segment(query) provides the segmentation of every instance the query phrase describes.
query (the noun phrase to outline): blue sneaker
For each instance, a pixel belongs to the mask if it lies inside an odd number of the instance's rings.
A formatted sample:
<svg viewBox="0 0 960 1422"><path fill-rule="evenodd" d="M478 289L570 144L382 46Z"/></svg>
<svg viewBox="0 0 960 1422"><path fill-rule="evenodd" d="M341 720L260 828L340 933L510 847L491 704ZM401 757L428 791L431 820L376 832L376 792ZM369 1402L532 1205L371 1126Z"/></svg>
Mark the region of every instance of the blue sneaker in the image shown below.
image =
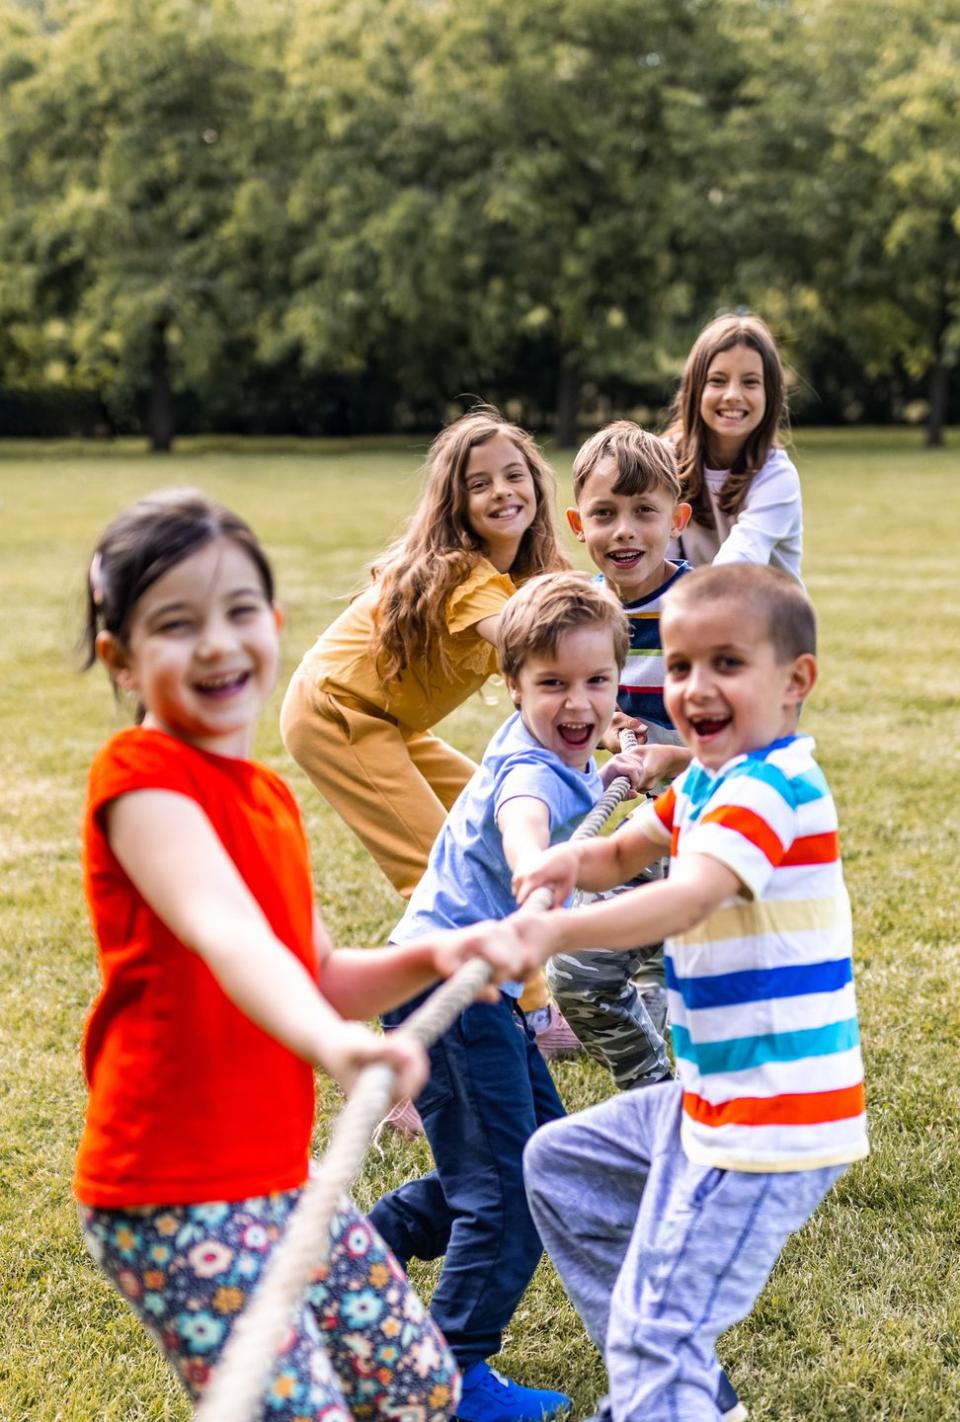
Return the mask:
<svg viewBox="0 0 960 1422"><path fill-rule="evenodd" d="M720 1377L717 1394L717 1403L723 1422L747 1422L748 1412L746 1408L739 1398L726 1372L721 1368Z"/></svg>
<svg viewBox="0 0 960 1422"><path fill-rule="evenodd" d="M571 1398L557 1391L525 1387L501 1375L483 1360L472 1365L462 1376L462 1397L456 1415L460 1422L543 1422L572 1407Z"/></svg>

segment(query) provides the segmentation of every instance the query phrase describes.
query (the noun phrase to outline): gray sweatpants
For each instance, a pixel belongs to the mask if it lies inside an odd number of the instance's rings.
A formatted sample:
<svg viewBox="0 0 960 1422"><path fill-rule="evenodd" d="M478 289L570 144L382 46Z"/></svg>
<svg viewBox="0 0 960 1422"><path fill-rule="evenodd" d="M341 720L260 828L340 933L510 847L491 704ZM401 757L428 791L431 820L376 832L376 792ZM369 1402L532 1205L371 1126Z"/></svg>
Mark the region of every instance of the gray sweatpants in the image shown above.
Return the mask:
<svg viewBox="0 0 960 1422"><path fill-rule="evenodd" d="M716 1337L748 1315L788 1238L803 1225L845 1166L783 1173L744 1173L692 1165L680 1144L682 1086L669 1080L644 1091L624 1093L590 1109L542 1127L528 1142L524 1158L525 1181L533 1219L571 1300L607 1364L613 1422L715 1422L720 1416L716 1400L720 1371L715 1352Z"/></svg>
<svg viewBox="0 0 960 1422"><path fill-rule="evenodd" d="M659 943L627 950L587 950L555 956L546 962L546 980L557 1004L590 1056L608 1068L620 1090L653 1084L671 1075L665 1040L667 1001L663 980L663 945ZM577 892L575 905L611 898L661 877L661 868L657 864L620 888L600 894Z"/></svg>

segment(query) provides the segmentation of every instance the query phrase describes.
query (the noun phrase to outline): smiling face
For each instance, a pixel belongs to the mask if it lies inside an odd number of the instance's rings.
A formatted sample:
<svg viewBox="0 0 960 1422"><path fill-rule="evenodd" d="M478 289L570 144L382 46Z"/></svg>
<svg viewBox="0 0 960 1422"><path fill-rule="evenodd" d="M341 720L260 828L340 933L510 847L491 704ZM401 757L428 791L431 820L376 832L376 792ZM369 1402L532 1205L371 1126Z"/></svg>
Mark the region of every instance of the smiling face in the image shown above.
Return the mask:
<svg viewBox="0 0 960 1422"><path fill-rule="evenodd" d="M665 608L660 621L666 671L664 697L668 713L687 746L708 769L718 770L732 758L761 748L795 731L799 707L817 679L814 655L805 653L793 659L780 660L770 636L766 618L741 599L728 597Z"/></svg>
<svg viewBox="0 0 960 1422"><path fill-rule="evenodd" d="M607 730L615 708L619 673L611 630L605 626L589 624L566 631L558 639L555 651L528 656L513 679L508 679L508 687L529 732L543 746L557 755L565 764L584 771L601 735Z"/></svg>
<svg viewBox="0 0 960 1422"><path fill-rule="evenodd" d="M656 591L668 578L672 570L666 559L667 542L682 531L690 516L690 505L676 502L669 490L655 486L642 493L629 494L613 492L621 475L614 455L606 455L597 464L582 486L578 507L567 510L568 522L576 537L585 544L592 559L623 602L632 602Z"/></svg>
<svg viewBox="0 0 960 1422"><path fill-rule="evenodd" d="M107 631L99 634L96 648L118 687L137 696L146 709L145 726L157 728L200 748L233 757L248 757L257 718L275 683L278 671L280 611L267 598L259 571L246 551L228 538L218 537L175 565L148 587L136 604L124 642Z"/></svg>
<svg viewBox="0 0 960 1422"><path fill-rule="evenodd" d="M464 475L467 498L467 519L472 530L483 544L486 555L500 572L508 572L515 559L523 536L533 522L537 511L537 492L531 472L520 450L504 434L497 434L471 449Z"/></svg>
<svg viewBox="0 0 960 1422"><path fill-rule="evenodd" d="M766 408L766 398L762 357L758 351L747 345L737 344L717 354L708 367L700 402L700 415L707 429L710 464L721 469L732 465L744 443L763 420Z"/></svg>

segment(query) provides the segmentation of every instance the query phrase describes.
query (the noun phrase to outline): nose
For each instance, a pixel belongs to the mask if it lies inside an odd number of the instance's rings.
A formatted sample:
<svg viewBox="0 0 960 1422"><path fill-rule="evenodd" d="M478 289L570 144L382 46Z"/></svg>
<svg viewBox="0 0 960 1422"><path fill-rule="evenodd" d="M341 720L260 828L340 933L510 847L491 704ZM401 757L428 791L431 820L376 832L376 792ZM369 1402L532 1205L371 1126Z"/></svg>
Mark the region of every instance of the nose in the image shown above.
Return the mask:
<svg viewBox="0 0 960 1422"><path fill-rule="evenodd" d="M693 700L701 700L707 697L712 689L712 680L709 667L699 663L694 663L687 674L685 687L686 695Z"/></svg>
<svg viewBox="0 0 960 1422"><path fill-rule="evenodd" d="M226 617L210 617L203 624L197 644L197 655L208 659L221 656L233 649L236 644L236 634L232 623Z"/></svg>
<svg viewBox="0 0 960 1422"><path fill-rule="evenodd" d="M565 698L565 710L569 713L576 712L580 713L589 710L589 699L586 686L578 683L571 683L567 690Z"/></svg>

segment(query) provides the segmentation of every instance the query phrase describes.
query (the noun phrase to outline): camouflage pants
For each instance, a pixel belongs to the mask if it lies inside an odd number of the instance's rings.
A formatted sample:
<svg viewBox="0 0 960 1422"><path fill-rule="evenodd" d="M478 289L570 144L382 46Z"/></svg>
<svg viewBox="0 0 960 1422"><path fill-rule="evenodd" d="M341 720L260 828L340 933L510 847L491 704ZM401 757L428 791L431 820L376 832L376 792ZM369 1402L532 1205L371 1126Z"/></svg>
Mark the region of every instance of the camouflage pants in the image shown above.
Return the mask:
<svg viewBox="0 0 960 1422"><path fill-rule="evenodd" d="M582 950L577 953L558 955L548 961L546 972L549 987L560 1009L591 1057L609 1069L619 1089L651 1085L672 1075L665 1041L667 1001L663 972L663 944L659 943L626 950ZM573 902L579 905L610 898L662 876L658 864L620 888L598 894L578 892Z"/></svg>

